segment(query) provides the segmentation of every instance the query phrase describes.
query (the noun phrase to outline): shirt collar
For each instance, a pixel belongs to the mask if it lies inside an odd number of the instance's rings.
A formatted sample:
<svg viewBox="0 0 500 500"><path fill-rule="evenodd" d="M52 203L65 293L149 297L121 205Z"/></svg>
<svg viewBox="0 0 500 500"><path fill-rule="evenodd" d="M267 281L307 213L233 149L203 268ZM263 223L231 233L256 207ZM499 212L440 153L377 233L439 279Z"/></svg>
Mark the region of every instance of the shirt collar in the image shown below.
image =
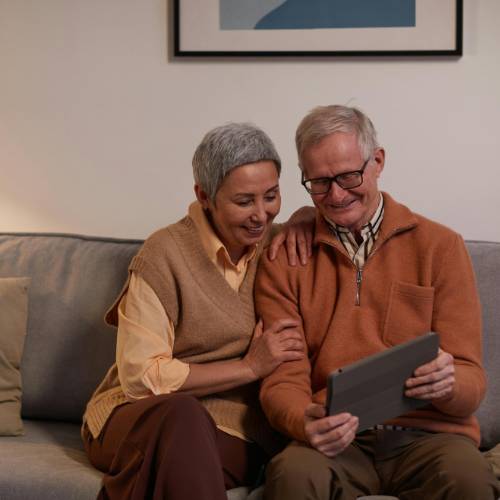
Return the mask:
<svg viewBox="0 0 500 500"><path fill-rule="evenodd" d="M248 263L255 257L257 249L257 245L252 245L236 265L232 261L226 248L212 227L203 208L199 202L195 201L189 205L188 214L192 220L200 236L203 247L209 258L215 264L218 258L222 258L227 264L237 268Z"/></svg>

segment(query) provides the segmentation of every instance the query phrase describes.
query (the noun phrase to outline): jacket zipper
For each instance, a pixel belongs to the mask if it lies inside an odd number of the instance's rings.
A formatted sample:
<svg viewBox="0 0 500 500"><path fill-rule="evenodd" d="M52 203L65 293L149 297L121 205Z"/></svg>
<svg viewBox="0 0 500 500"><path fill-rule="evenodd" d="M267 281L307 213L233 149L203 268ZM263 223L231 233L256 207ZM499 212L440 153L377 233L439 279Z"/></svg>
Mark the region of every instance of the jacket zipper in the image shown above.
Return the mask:
<svg viewBox="0 0 500 500"><path fill-rule="evenodd" d="M348 254L340 250L340 247L337 247L330 242L323 240L318 241L328 245L332 247L347 258L356 269L356 291L355 306L360 306L360 297L362 281L362 273L363 269L358 268L351 259ZM406 226L395 229L389 233L379 245L375 245L365 262L365 265L373 256L379 249L383 244L396 234L405 231L414 227L414 225Z"/></svg>
<svg viewBox="0 0 500 500"><path fill-rule="evenodd" d="M360 306L360 296L362 280L362 269L358 268L357 267L356 278L356 299L355 304L356 306Z"/></svg>
<svg viewBox="0 0 500 500"><path fill-rule="evenodd" d="M364 267L362 269L355 265L356 269L356 296L355 305L360 306L362 278L362 274ZM391 237L396 234L400 232L405 230L405 228L399 229L393 231L385 238L383 242L378 245L379 246L375 245L365 262L365 266L367 263L369 261L382 245L386 241Z"/></svg>

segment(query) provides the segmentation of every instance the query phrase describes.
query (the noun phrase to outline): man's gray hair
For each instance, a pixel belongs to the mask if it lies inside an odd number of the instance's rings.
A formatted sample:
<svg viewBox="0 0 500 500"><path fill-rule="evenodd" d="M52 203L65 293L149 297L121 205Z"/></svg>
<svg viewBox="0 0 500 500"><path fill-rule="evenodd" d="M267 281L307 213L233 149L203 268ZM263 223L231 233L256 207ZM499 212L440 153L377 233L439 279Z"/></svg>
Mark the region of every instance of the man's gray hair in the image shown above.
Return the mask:
<svg viewBox="0 0 500 500"><path fill-rule="evenodd" d="M375 149L379 147L375 129L371 121L363 112L356 108L339 105L329 105L327 106L319 106L310 111L302 120L297 129L295 138L300 167L302 170L302 156L306 149L316 145L325 137L336 132L355 133L357 137L360 152L364 159L368 159Z"/></svg>
<svg viewBox="0 0 500 500"><path fill-rule="evenodd" d="M243 165L265 161L274 161L279 176L281 169L281 161L273 143L266 133L251 123L229 123L210 130L204 137L195 152L192 161L194 180L207 194L210 200L214 201L217 192L226 176L235 168Z"/></svg>

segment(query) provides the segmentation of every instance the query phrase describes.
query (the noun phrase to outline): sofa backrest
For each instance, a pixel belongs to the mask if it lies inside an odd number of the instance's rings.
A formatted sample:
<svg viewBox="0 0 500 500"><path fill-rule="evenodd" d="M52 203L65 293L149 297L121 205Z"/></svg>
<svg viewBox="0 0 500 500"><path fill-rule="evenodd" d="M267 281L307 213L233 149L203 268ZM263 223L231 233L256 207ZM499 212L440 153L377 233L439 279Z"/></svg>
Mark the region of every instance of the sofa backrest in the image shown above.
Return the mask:
<svg viewBox="0 0 500 500"><path fill-rule="evenodd" d="M103 318L106 310L113 303L126 279L128 264L141 245L141 241L98 238L70 235L30 234L0 234L0 277L28 276L32 278L29 296L28 329L21 367L23 383L22 414L24 418L56 419L79 422L88 399L114 361L116 336L114 329L105 325Z"/></svg>
<svg viewBox="0 0 500 500"><path fill-rule="evenodd" d="M472 259L477 280L482 308L483 328L483 360L488 379L488 386L486 395L477 413L481 427L482 441L482 447L489 448L500 442L500 243L495 242L467 241L467 247Z"/></svg>
<svg viewBox="0 0 500 500"><path fill-rule="evenodd" d="M79 421L90 396L114 360L116 336L114 330L104 324L103 317L106 310L113 303L126 279L128 265L143 241L88 237L75 235L27 234L0 234L0 277L30 276L32 280L29 295L29 311L28 330L22 363L23 387L23 417ZM469 241L467 246L471 256L477 278L483 313L484 362L489 381L487 394L477 414L481 425L483 444L486 448L500 442L500 384L494 383L500 379L500 243Z"/></svg>

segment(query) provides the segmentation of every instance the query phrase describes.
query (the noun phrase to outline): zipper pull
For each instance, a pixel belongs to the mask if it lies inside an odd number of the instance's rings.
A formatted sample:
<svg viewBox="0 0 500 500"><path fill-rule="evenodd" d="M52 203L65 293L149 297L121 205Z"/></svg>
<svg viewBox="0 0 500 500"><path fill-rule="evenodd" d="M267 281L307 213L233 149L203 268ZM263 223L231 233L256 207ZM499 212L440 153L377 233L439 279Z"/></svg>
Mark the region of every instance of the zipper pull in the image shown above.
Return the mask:
<svg viewBox="0 0 500 500"><path fill-rule="evenodd" d="M362 279L362 269L358 268L357 267L356 280L356 300L355 304L356 306L360 306L360 295Z"/></svg>

